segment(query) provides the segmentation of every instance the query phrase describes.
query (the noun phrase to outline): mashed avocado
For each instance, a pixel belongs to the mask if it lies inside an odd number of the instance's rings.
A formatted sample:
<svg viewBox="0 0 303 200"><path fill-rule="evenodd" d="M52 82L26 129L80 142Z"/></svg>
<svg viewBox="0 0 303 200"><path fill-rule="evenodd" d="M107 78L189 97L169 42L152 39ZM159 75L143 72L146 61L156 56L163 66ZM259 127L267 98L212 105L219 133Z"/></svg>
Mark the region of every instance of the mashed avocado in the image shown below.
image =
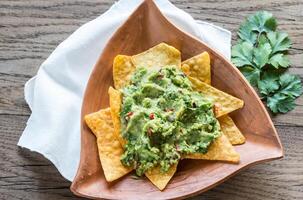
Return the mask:
<svg viewBox="0 0 303 200"><path fill-rule="evenodd" d="M123 97L122 106L120 114L122 137L127 140L124 153L121 158L123 165L135 168L137 175L141 176L149 169L158 165L160 166L162 172L167 172L171 165L176 164L180 159L182 154L199 153L206 153L211 142L221 134L219 124L213 113L213 104L199 92L193 91L191 84L187 77L178 69L172 66L168 66L157 69L138 68L133 75L130 84L122 89Z"/></svg>

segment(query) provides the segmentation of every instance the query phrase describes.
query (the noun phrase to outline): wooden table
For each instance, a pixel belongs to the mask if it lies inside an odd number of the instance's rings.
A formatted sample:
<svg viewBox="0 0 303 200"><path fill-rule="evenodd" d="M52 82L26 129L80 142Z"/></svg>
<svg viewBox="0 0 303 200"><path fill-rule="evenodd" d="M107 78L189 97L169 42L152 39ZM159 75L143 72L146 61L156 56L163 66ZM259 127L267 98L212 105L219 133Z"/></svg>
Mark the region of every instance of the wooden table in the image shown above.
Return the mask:
<svg viewBox="0 0 303 200"><path fill-rule="evenodd" d="M80 26L100 15L113 4L114 0L81 0L77 1L71 0L54 0L50 1L42 0L1 0L0 5L0 199L78 199L69 190L70 183L63 178L52 164L40 155L17 147L17 142L25 126L31 112L24 100L23 88L26 81L36 74L39 66L50 54L56 46ZM285 149L285 158L275 161L251 167L217 187L192 199L251 199L255 200L274 199L303 199L303 96L296 101L297 106L295 110L287 114L272 117ZM290 52L290 58L292 62L291 71L303 77L303 0L265 0L254 2L247 0L240 2L236 0L216 1L208 0L201 2L197 0L186 1L182 0L176 0L172 2L180 8L191 14L194 18L210 22L228 29L233 32L233 43L236 39L236 31L239 25L247 15L262 9L270 11L277 17L280 29L288 32L293 42L293 46Z"/></svg>

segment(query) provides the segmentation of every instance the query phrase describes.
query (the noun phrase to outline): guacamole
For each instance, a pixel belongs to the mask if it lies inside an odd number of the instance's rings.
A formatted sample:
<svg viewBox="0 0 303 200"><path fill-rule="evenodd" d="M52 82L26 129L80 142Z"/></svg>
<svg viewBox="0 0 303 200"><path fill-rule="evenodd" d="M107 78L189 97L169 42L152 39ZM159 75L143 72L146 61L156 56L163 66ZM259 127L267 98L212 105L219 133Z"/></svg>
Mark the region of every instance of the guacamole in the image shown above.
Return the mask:
<svg viewBox="0 0 303 200"><path fill-rule="evenodd" d="M134 168L139 176L143 174L148 170L156 166L160 166L162 172L167 172L172 165L178 163L182 154L201 153L206 153L211 142L221 135L220 126L214 115L212 102L205 97L200 92L193 91L190 81L179 69L174 66L164 66L166 67L149 69L143 68L137 68L132 77L129 85L121 89L123 97L120 114L122 136L127 142L125 146L125 151L121 158L122 164Z"/></svg>

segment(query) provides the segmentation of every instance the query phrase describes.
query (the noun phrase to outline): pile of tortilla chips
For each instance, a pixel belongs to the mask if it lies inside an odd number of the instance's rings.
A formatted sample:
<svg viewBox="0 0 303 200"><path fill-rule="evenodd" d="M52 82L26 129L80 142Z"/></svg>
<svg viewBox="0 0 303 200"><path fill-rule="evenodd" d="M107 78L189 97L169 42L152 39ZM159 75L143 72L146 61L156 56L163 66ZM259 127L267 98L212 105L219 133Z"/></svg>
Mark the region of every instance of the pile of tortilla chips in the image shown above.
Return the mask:
<svg viewBox="0 0 303 200"><path fill-rule="evenodd" d="M189 59L181 62L181 52L175 48L164 43L160 43L154 47L142 53L133 56L119 55L116 56L113 63L113 76L115 89L111 87L109 89L110 103L110 107L85 116L85 121L97 138L97 143L99 151L99 156L106 180L109 182L113 181L131 172L133 169L123 166L120 161L120 158L123 153L126 142L120 133L120 109L122 101L122 93L118 90L129 84L131 75L137 67L146 67L148 68L169 65L173 65L179 68L185 73L192 83L193 88L203 94L213 102L215 106L214 112L220 123L221 129L223 134L212 143L205 154L199 153L183 155L182 159L198 159L224 161L235 163L239 162L240 157L232 145L244 144L245 138L237 127L228 113L243 107L244 103L243 101L211 86L211 71L210 58L208 53L204 52ZM154 168L145 173L145 176L156 186L161 190L164 189L176 171L178 165L174 165L165 173L161 173L159 167Z"/></svg>

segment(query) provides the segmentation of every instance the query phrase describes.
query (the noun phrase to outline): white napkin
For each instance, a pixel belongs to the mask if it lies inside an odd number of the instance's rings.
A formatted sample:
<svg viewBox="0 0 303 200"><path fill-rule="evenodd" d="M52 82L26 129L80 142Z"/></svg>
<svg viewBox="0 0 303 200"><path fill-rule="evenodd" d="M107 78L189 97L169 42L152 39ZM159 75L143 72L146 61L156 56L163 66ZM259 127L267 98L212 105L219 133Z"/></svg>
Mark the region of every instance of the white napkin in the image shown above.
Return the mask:
<svg viewBox="0 0 303 200"><path fill-rule="evenodd" d="M25 85L25 99L32 111L26 127L18 143L18 145L40 153L52 162L63 176L68 180L72 181L77 170L80 156L80 113L83 95L89 76L94 65L110 37L115 31L127 18L131 13L143 0L121 0L116 3L106 12L97 18L83 25L57 47L54 51L40 67L36 76L29 80ZM154 0L165 16L169 18L175 25L187 32L199 38L216 49L228 58L230 57L230 49L231 33L226 30L208 23L200 21L195 21L190 15L174 6L167 0Z"/></svg>

